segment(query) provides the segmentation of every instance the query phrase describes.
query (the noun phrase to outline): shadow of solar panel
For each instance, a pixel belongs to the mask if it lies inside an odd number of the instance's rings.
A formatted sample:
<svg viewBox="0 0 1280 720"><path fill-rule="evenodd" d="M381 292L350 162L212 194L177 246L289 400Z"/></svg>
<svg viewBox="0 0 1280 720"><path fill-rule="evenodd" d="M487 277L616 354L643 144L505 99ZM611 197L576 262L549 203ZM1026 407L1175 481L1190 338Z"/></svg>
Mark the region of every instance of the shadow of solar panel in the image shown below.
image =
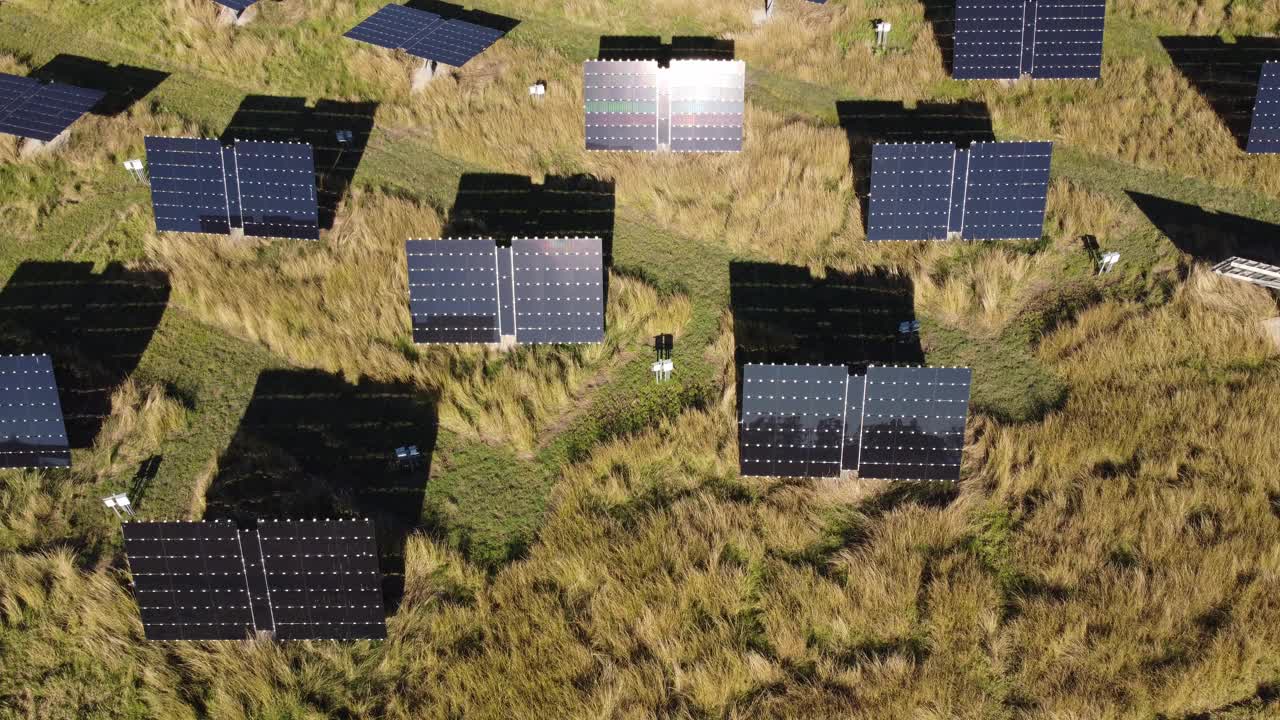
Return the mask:
<svg viewBox="0 0 1280 720"><path fill-rule="evenodd" d="M953 77L957 79L1016 79L1021 75L1025 0L956 0L954 39Z"/></svg>
<svg viewBox="0 0 1280 720"><path fill-rule="evenodd" d="M968 162L967 181L962 221L962 233L965 239L974 240L1005 239L1038 239L1042 236L1052 152L1052 142L998 142L994 143L975 143L971 148Z"/></svg>
<svg viewBox="0 0 1280 720"><path fill-rule="evenodd" d="M584 66L585 131L587 150L657 151L658 146L658 77L659 67L657 61L586 61Z"/></svg>
<svg viewBox="0 0 1280 720"><path fill-rule="evenodd" d="M385 613L382 598L382 581L372 521L366 520L342 519L338 520L259 521L258 531L276 639L326 639L345 640L386 638Z"/></svg>
<svg viewBox="0 0 1280 720"><path fill-rule="evenodd" d="M849 371L842 366L798 365L765 365L749 364L744 366L739 431L740 473L745 476L810 477L835 477L840 474L845 397Z"/></svg>
<svg viewBox="0 0 1280 720"><path fill-rule="evenodd" d="M442 240L409 240L406 245L411 313L413 324L414 343L497 343L500 339L498 273L495 242L485 239L446 239Z"/></svg>
<svg viewBox="0 0 1280 720"><path fill-rule="evenodd" d="M1254 110L1257 104L1264 65L1280 58L1280 37L1236 36L1230 44L1217 36L1161 36L1160 41L1173 63L1220 118L1242 150L1248 149Z"/></svg>
<svg viewBox="0 0 1280 720"><path fill-rule="evenodd" d="M238 534L235 525L229 522L125 522L123 526L125 546L145 634L148 640L241 640L252 636L255 628Z"/></svg>
<svg viewBox="0 0 1280 720"><path fill-rule="evenodd" d="M1035 78L1078 79L1100 79L1106 9L1104 0L1037 0L1035 4L1033 61L1030 74Z"/></svg>
<svg viewBox="0 0 1280 720"><path fill-rule="evenodd" d="M387 4L343 35L348 38L390 49L406 49L445 21L437 14L394 4Z"/></svg>
<svg viewBox="0 0 1280 720"><path fill-rule="evenodd" d="M99 90L92 90L54 82L43 83L27 78L3 75L0 84L0 132L43 141L53 140L83 115L87 113L105 97L106 93Z"/></svg>
<svg viewBox="0 0 1280 720"><path fill-rule="evenodd" d="M670 105L670 147L673 152L734 152L742 150L745 79L745 63L738 61L712 60L676 60L671 62L669 71Z"/></svg>
<svg viewBox="0 0 1280 720"><path fill-rule="evenodd" d="M955 146L950 143L922 143L918 144L877 144L873 146L871 184L867 240L872 241L946 239L951 206Z"/></svg>
<svg viewBox="0 0 1280 720"><path fill-rule="evenodd" d="M434 27L431 32L415 38L412 43L405 48L409 53L418 57L456 67L460 67L487 49L504 35L503 31L456 19L450 19Z"/></svg>
<svg viewBox="0 0 1280 720"><path fill-rule="evenodd" d="M601 238L517 238L512 241L514 300L517 342L525 344L550 343L595 343L604 340L604 268Z"/></svg>
<svg viewBox="0 0 1280 720"><path fill-rule="evenodd" d="M51 358L46 355L0 355L0 468L71 467L69 444Z"/></svg>
<svg viewBox="0 0 1280 720"><path fill-rule="evenodd" d="M223 164L223 147L215 140L146 136L144 140L150 180L150 188L157 230L164 231L229 234L230 226L227 203L227 187Z"/></svg>
<svg viewBox="0 0 1280 720"><path fill-rule="evenodd" d="M1247 152L1257 154L1280 153L1280 61L1266 62L1261 71L1248 140Z"/></svg>
<svg viewBox="0 0 1280 720"><path fill-rule="evenodd" d="M236 164L237 189L245 234L249 236L318 240L319 236L318 206L315 190L315 170L312 149L310 144L254 141L237 141L234 147Z"/></svg>
<svg viewBox="0 0 1280 720"><path fill-rule="evenodd" d="M238 13L242 12L250 6L254 4L257 0L214 0L219 4L233 10Z"/></svg>
<svg viewBox="0 0 1280 720"><path fill-rule="evenodd" d="M863 410L861 452L858 471L861 478L891 480L959 480L972 371L966 368L873 367L868 369Z"/></svg>
<svg viewBox="0 0 1280 720"><path fill-rule="evenodd" d="M1178 250L1206 263L1217 265L1235 257L1274 266L1280 265L1280 243L1275 242L1280 236L1280 224L1223 212L1208 210L1202 207L1136 192L1128 191L1129 197L1160 233L1164 234Z"/></svg>

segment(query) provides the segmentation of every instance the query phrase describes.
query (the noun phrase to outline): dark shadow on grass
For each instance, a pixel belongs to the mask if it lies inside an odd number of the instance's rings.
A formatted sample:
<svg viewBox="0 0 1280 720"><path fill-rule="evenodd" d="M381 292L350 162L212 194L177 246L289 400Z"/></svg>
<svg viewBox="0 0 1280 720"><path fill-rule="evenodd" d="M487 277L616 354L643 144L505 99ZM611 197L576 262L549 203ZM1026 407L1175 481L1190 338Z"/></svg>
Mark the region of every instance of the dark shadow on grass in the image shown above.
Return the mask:
<svg viewBox="0 0 1280 720"><path fill-rule="evenodd" d="M516 237L600 237L606 265L611 265L616 203L614 182L589 175L547 176L542 184L536 184L528 176L491 173L468 173L461 176L454 204L450 210L443 234L447 237L490 237L505 243Z"/></svg>
<svg viewBox="0 0 1280 720"><path fill-rule="evenodd" d="M314 370L272 370L261 373L239 429L219 462L219 471L208 490L206 517L251 522L255 518L302 518L369 517L375 524L384 579L384 596L390 613L398 607L404 588L404 549L409 533L424 526L423 504L437 432L436 397L414 386L361 380L351 384L341 376ZM416 444L422 461L410 471L393 460L396 447Z"/></svg>
<svg viewBox="0 0 1280 720"><path fill-rule="evenodd" d="M925 18L930 24L940 52L944 71L950 76L953 70L954 64L955 4L956 0L921 0Z"/></svg>
<svg viewBox="0 0 1280 720"><path fill-rule="evenodd" d="M1159 38L1170 59L1217 114L1236 140L1241 149L1246 149L1262 66L1267 60L1280 60L1280 38L1266 37L1237 37L1235 43L1227 43L1219 36L1167 36Z"/></svg>
<svg viewBox="0 0 1280 720"><path fill-rule="evenodd" d="M99 273L95 273L93 262L28 262L19 265L0 292L0 335L7 353L49 354L53 361L69 441L72 448L90 448L111 410L111 395L135 370L165 312L170 293L169 279L164 273L131 271L114 262Z"/></svg>
<svg viewBox="0 0 1280 720"><path fill-rule="evenodd" d="M321 229L332 229L338 209L352 182L367 146L379 104L375 102L348 102L322 99L311 105L302 97L252 95L245 97L220 138L226 145L236 140L255 140L308 143L313 147L319 219ZM350 140L339 141L338 132L350 133Z"/></svg>
<svg viewBox="0 0 1280 720"><path fill-rule="evenodd" d="M1154 226L1182 252L1202 261L1215 264L1234 256L1272 265L1280 265L1280 225L1231 214L1207 210L1201 207L1128 190L1128 195Z"/></svg>
<svg viewBox="0 0 1280 720"><path fill-rule="evenodd" d="M704 59L733 60L735 56L735 45L732 39L698 36L674 36L670 44L664 44L659 36L602 36L599 43L598 60L636 61L657 61L660 66L668 66L672 60L689 60Z"/></svg>
<svg viewBox="0 0 1280 720"><path fill-rule="evenodd" d="M127 110L135 103L148 95L169 76L167 72L127 65L113 65L106 62L64 53L58 55L41 67L31 73L31 77L105 92L106 96L95 106L93 113L102 116L115 116Z"/></svg>
<svg viewBox="0 0 1280 720"><path fill-rule="evenodd" d="M141 508L147 489L152 481L157 477L163 458L159 455L153 455L140 463L129 488L128 495L131 504L135 510Z"/></svg>
<svg viewBox="0 0 1280 720"><path fill-rule="evenodd" d="M446 19L455 19L508 33L512 31L520 24L519 20L479 10L468 10L461 5L434 0L409 0L405 5L411 8L434 13Z"/></svg>

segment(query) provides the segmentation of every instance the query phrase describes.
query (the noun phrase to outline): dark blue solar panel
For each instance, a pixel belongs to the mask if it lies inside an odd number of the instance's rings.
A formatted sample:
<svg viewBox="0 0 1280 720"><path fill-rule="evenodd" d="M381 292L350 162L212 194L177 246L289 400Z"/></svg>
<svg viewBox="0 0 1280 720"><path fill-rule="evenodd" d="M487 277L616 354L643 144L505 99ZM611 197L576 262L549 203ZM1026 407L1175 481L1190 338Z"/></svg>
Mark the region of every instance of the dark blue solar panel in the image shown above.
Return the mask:
<svg viewBox="0 0 1280 720"><path fill-rule="evenodd" d="M431 32L421 35L405 48L410 54L456 67L460 67L495 43L504 33L499 30L452 18L435 27Z"/></svg>
<svg viewBox="0 0 1280 720"><path fill-rule="evenodd" d="M1042 234L1047 195L1052 147L1050 142L986 142L972 144L970 152L962 234L965 239L1039 239Z"/></svg>
<svg viewBox="0 0 1280 720"><path fill-rule="evenodd" d="M1247 146L1247 153L1280 153L1280 61L1271 61L1264 64L1261 72L1256 100L1252 117L1252 123Z"/></svg>
<svg viewBox="0 0 1280 720"><path fill-rule="evenodd" d="M957 79L1012 79L1021 76L1025 9L1024 0L956 0L953 71L953 77Z"/></svg>
<svg viewBox="0 0 1280 720"><path fill-rule="evenodd" d="M894 480L959 480L972 372L966 368L873 367L868 369L862 426L862 437L859 473L860 478Z"/></svg>
<svg viewBox="0 0 1280 720"><path fill-rule="evenodd" d="M843 366L821 365L770 365L748 364L743 367L743 377L739 434L740 473L747 476L812 477L837 477L840 473L843 444L844 416L848 370Z"/></svg>
<svg viewBox="0 0 1280 720"><path fill-rule="evenodd" d="M219 4L231 9L238 13L242 12L258 0L214 0Z"/></svg>
<svg viewBox="0 0 1280 720"><path fill-rule="evenodd" d="M1069 78L1096 79L1100 77L1105 19L1105 0L1034 0L1034 47L1031 75L1036 78Z"/></svg>
<svg viewBox="0 0 1280 720"><path fill-rule="evenodd" d="M104 91L86 89L58 83L42 83L30 79L6 75L0 85L0 132L43 141L53 140L73 123L96 106L105 95Z"/></svg>
<svg viewBox="0 0 1280 720"><path fill-rule="evenodd" d="M745 63L740 61L708 60L679 60L670 62L670 150L680 152L733 152L742 150L743 131L745 75Z"/></svg>
<svg viewBox="0 0 1280 720"><path fill-rule="evenodd" d="M657 61L586 61L584 65L585 134L587 150L656 151L658 147L659 88L658 83L659 67Z"/></svg>
<svg viewBox="0 0 1280 720"><path fill-rule="evenodd" d="M510 255L509 250L496 248L494 241L481 239L447 239L443 240L409 240L406 246L411 314L413 323L413 337L415 343L496 343L500 341L498 277L495 255ZM508 320L508 335L513 332Z"/></svg>
<svg viewBox="0 0 1280 720"><path fill-rule="evenodd" d="M604 340L604 268L601 238L517 238L512 241L514 292L514 309L517 341L523 344L546 343L595 343Z"/></svg>
<svg viewBox="0 0 1280 720"><path fill-rule="evenodd" d="M953 169L955 146L950 143L923 143L919 144L877 144L873 146L871 191L868 226L868 241L946 239L951 205Z"/></svg>
<svg viewBox="0 0 1280 720"><path fill-rule="evenodd" d="M444 22L440 16L430 12L418 10L401 5L390 4L383 7L346 33L344 37L391 49L408 49L419 39Z"/></svg>
<svg viewBox="0 0 1280 720"><path fill-rule="evenodd" d="M229 234L226 179L223 168L223 148L216 140L148 136L144 138L157 231L166 231Z"/></svg>
<svg viewBox="0 0 1280 720"><path fill-rule="evenodd" d="M309 144L256 141L237 141L234 146L236 165L237 188L245 235L256 237L290 238L315 240L319 238L318 208L315 189L315 172L312 148Z"/></svg>
<svg viewBox="0 0 1280 720"><path fill-rule="evenodd" d="M70 467L69 445L51 359L46 355L0 355L0 468Z"/></svg>

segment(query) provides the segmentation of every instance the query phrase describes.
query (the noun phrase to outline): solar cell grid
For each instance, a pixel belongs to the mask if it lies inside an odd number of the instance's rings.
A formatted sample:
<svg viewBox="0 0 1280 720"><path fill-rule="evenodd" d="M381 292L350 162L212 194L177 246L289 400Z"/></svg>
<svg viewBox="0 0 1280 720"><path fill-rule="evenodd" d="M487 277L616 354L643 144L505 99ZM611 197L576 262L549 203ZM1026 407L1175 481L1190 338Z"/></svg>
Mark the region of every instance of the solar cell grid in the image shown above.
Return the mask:
<svg viewBox="0 0 1280 720"><path fill-rule="evenodd" d="M487 239L449 239L445 240L409 240L406 246L414 343L496 343L500 340L498 276L495 260L495 243Z"/></svg>
<svg viewBox="0 0 1280 720"><path fill-rule="evenodd" d="M347 32L344 37L391 49L406 49L445 21L437 14L396 4L388 4Z"/></svg>
<svg viewBox="0 0 1280 720"><path fill-rule="evenodd" d="M739 431L740 466L742 474L752 476L809 477L834 477L840 474L848 370L842 365L772 365L748 364L743 367L742 414Z"/></svg>
<svg viewBox="0 0 1280 720"><path fill-rule="evenodd" d="M1280 61L1270 61L1263 65L1259 79L1257 94L1253 111L1246 152L1253 154L1280 153Z"/></svg>
<svg viewBox="0 0 1280 720"><path fill-rule="evenodd" d="M948 234L948 221L951 203L955 148L952 143L922 143L918 144L874 144L873 149L870 207L867 238L872 241L945 239Z"/></svg>
<svg viewBox="0 0 1280 720"><path fill-rule="evenodd" d="M148 136L144 138L150 181L150 188L157 230L166 231L225 234L230 232L227 204L227 187L223 164L222 146L215 140Z"/></svg>
<svg viewBox="0 0 1280 720"><path fill-rule="evenodd" d="M601 238L515 238L512 243L515 327L516 340L521 343L592 343L602 341L604 332L603 259Z"/></svg>
<svg viewBox="0 0 1280 720"><path fill-rule="evenodd" d="M997 143L975 143L970 150L962 225L963 237L973 240L994 239L1038 239L1042 236L1052 152L1052 142L1001 142Z"/></svg>
<svg viewBox="0 0 1280 720"><path fill-rule="evenodd" d="M234 145L236 168L236 188L244 232L249 236L316 240L320 236L312 149L310 144L261 141L237 141Z"/></svg>
<svg viewBox="0 0 1280 720"><path fill-rule="evenodd" d="M670 62L670 146L672 151L699 152L715 152L738 151L742 150L745 83L745 63L738 61L712 60L679 60Z"/></svg>
<svg viewBox="0 0 1280 720"><path fill-rule="evenodd" d="M434 26L430 32L420 34L406 50L415 56L456 67L460 67L481 53L503 36L502 31L457 19L451 19Z"/></svg>
<svg viewBox="0 0 1280 720"><path fill-rule="evenodd" d="M953 71L955 79L1012 79L1021 76L1025 6L1024 0L956 0Z"/></svg>
<svg viewBox="0 0 1280 720"><path fill-rule="evenodd" d="M96 106L107 95L104 91L87 89L59 83L44 83L28 78L4 75L0 87L0 132L43 141L53 140L77 120Z"/></svg>
<svg viewBox="0 0 1280 720"><path fill-rule="evenodd" d="M972 371L966 368L871 367L867 370L859 474L863 478L893 480L958 480L962 453Z"/></svg>
<svg viewBox="0 0 1280 720"><path fill-rule="evenodd" d="M51 358L46 355L0 355L0 468L70 467L69 445Z"/></svg>
<svg viewBox="0 0 1280 720"><path fill-rule="evenodd" d="M1105 17L1105 0L1035 0L1033 65L1030 73L1037 78L1068 78L1095 79L1100 77Z"/></svg>
<svg viewBox="0 0 1280 720"><path fill-rule="evenodd" d="M587 61L584 65L584 86L586 146L588 150L613 150L656 151L658 147L658 79L659 67L657 61Z"/></svg>

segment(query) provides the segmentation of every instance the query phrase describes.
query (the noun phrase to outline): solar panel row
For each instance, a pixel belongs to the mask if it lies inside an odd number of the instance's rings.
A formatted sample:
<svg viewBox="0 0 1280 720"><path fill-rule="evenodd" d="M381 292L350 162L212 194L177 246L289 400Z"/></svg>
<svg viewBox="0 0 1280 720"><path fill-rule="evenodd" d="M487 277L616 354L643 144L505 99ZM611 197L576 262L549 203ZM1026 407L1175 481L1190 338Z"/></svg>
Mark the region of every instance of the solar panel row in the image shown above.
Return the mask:
<svg viewBox="0 0 1280 720"><path fill-rule="evenodd" d="M455 18L446 19L435 13L389 3L346 33L345 37L386 48L403 50L417 57L459 68L493 44L504 35L504 31Z"/></svg>
<svg viewBox="0 0 1280 720"><path fill-rule="evenodd" d="M654 151L664 147L676 152L734 152L742 149L745 100L745 64L740 61L714 60L674 60L664 69L655 61L596 60L584 62L585 137L587 150Z"/></svg>
<svg viewBox="0 0 1280 720"><path fill-rule="evenodd" d="M868 226L868 240L928 240L946 238L952 233L971 240L1039 238L1042 233L1052 153L1051 142L975 142L969 150L958 150L950 143L874 144Z"/></svg>
<svg viewBox="0 0 1280 720"><path fill-rule="evenodd" d="M96 106L106 94L102 91L86 89L60 83L42 82L34 79L0 73L0 132L43 141L52 141L77 120Z"/></svg>
<svg viewBox="0 0 1280 720"><path fill-rule="evenodd" d="M953 76L958 79L1015 79L1025 74L1035 78L1071 78L1094 79L1100 77L1105 15L1105 0L957 0L954 45Z"/></svg>
<svg viewBox="0 0 1280 720"><path fill-rule="evenodd" d="M0 355L0 468L70 467L69 444L51 358L47 355Z"/></svg>
<svg viewBox="0 0 1280 720"><path fill-rule="evenodd" d="M277 639L353 639L386 637L381 585L372 523L367 520L306 520L302 521L261 521L257 530L238 530L232 522L130 522L123 524L125 544L146 637L151 640L241 640L258 631L272 632Z"/></svg>
<svg viewBox="0 0 1280 720"><path fill-rule="evenodd" d="M1269 61L1263 65L1259 79L1258 88L1247 146L1247 152L1254 154L1280 153L1280 61Z"/></svg>
<svg viewBox="0 0 1280 720"><path fill-rule="evenodd" d="M835 477L843 470L857 470L861 478L896 480L959 480L971 375L968 368L870 367L865 376L851 375L843 365L745 365L743 369L739 446L741 474L752 476Z"/></svg>

